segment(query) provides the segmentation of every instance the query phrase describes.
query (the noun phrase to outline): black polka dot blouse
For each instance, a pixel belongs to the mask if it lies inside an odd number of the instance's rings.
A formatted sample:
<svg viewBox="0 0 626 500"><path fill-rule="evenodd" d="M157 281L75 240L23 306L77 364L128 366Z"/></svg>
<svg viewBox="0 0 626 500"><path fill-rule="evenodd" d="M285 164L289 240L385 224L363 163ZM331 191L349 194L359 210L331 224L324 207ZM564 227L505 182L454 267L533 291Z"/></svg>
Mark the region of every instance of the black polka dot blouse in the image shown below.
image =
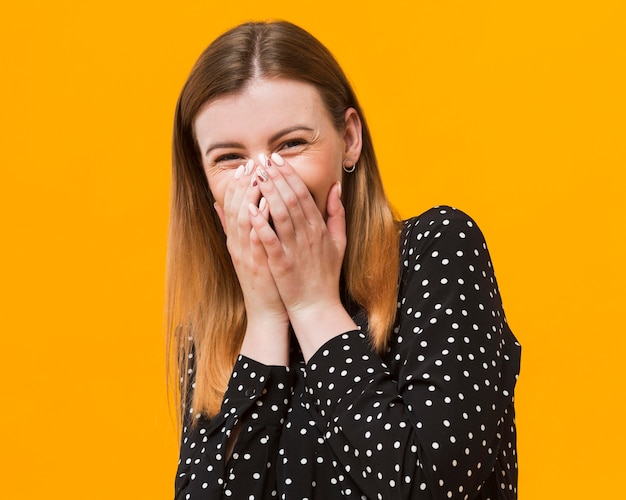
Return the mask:
<svg viewBox="0 0 626 500"><path fill-rule="evenodd" d="M176 500L281 498L286 499L517 499L517 470L514 389L519 370L520 346L507 325L489 254L481 232L467 215L450 207L438 207L405 222L401 240L401 271L396 324L385 356L374 353L367 341L367 323L363 311L353 311L359 330L347 332L329 341L305 364L298 350L294 348L290 367L267 366L241 355L237 361L219 414L210 420L195 414L195 425L184 425L175 489ZM227 439L236 425L241 429L230 460L225 460Z"/></svg>

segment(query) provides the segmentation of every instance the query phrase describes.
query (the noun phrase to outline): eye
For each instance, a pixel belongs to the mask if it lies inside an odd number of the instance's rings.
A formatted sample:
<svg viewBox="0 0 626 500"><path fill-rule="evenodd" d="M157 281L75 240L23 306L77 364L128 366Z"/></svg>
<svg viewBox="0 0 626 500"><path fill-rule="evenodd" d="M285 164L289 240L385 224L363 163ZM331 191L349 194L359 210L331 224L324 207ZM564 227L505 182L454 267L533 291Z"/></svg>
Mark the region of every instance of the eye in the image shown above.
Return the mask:
<svg viewBox="0 0 626 500"><path fill-rule="evenodd" d="M281 145L280 150L283 150L303 146L307 144L307 141L303 139L297 138L293 139L291 139L287 141L286 141Z"/></svg>
<svg viewBox="0 0 626 500"><path fill-rule="evenodd" d="M228 153L219 156L215 158L216 159L212 162L215 164L240 160L242 160L243 157L239 154L235 153Z"/></svg>

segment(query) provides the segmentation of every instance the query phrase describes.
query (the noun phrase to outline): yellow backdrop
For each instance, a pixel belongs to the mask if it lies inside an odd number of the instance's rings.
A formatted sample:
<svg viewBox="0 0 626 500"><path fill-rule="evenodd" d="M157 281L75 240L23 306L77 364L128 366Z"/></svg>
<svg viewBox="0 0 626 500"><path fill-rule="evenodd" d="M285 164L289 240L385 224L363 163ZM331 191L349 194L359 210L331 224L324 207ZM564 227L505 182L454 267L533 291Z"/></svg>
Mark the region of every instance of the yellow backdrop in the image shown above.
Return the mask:
<svg viewBox="0 0 626 500"><path fill-rule="evenodd" d="M414 215L438 203L452 204L470 213L483 228L490 246L510 324L525 348L518 393L520 499L616 498L623 489L626 440L623 422L625 335L623 322L625 270L624 180L625 157L625 10L621 1L408 1L404 2L248 0L229 2L35 0L21 3L6 0L0 11L1 300L0 397L0 497L10 499L170 499L177 458L177 439L165 396L162 313L168 206L171 119L176 97L196 57L209 41L230 26L249 19L284 18L303 25L331 48L355 85L372 127L388 193L403 216Z"/></svg>

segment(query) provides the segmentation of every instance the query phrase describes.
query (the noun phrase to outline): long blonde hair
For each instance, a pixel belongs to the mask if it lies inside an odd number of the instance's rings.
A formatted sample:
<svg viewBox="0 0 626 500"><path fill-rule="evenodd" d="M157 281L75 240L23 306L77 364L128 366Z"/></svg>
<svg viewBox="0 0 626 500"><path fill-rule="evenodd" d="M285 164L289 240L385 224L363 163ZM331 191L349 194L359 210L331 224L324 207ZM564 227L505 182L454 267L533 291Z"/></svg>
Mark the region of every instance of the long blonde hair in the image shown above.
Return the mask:
<svg viewBox="0 0 626 500"><path fill-rule="evenodd" d="M183 88L176 107L173 141L173 166L169 239L168 246L166 319L169 378L178 397L181 419L190 412L212 416L218 412L228 380L240 349L246 326L246 314L240 286L227 250L225 234L213 207L214 199L209 189L194 131L194 120L202 107L219 96L239 93L253 77L282 77L310 83L317 88L337 130L343 130L345 111L352 106L359 114L363 127L363 147L355 172L343 176L342 187L347 227L347 245L342 272L342 286L346 295L367 311L371 342L378 352L384 351L395 318L397 293L399 225L384 193L370 134L356 97L341 68L327 49L308 32L288 22L257 22L240 25L220 36L201 54ZM193 365L189 360L193 351Z"/></svg>

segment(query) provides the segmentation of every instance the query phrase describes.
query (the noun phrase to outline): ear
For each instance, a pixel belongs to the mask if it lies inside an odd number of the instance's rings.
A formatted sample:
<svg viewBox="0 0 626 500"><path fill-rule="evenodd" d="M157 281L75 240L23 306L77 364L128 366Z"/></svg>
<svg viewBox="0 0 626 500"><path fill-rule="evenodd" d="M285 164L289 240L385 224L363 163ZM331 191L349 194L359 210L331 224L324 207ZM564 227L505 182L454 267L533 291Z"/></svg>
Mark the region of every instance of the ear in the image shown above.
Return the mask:
<svg viewBox="0 0 626 500"><path fill-rule="evenodd" d="M344 154L344 159L348 159L355 163L357 162L360 156L362 147L362 124L359 116L357 112L354 108L348 108L345 113L344 119L345 119L344 141L345 145Z"/></svg>

